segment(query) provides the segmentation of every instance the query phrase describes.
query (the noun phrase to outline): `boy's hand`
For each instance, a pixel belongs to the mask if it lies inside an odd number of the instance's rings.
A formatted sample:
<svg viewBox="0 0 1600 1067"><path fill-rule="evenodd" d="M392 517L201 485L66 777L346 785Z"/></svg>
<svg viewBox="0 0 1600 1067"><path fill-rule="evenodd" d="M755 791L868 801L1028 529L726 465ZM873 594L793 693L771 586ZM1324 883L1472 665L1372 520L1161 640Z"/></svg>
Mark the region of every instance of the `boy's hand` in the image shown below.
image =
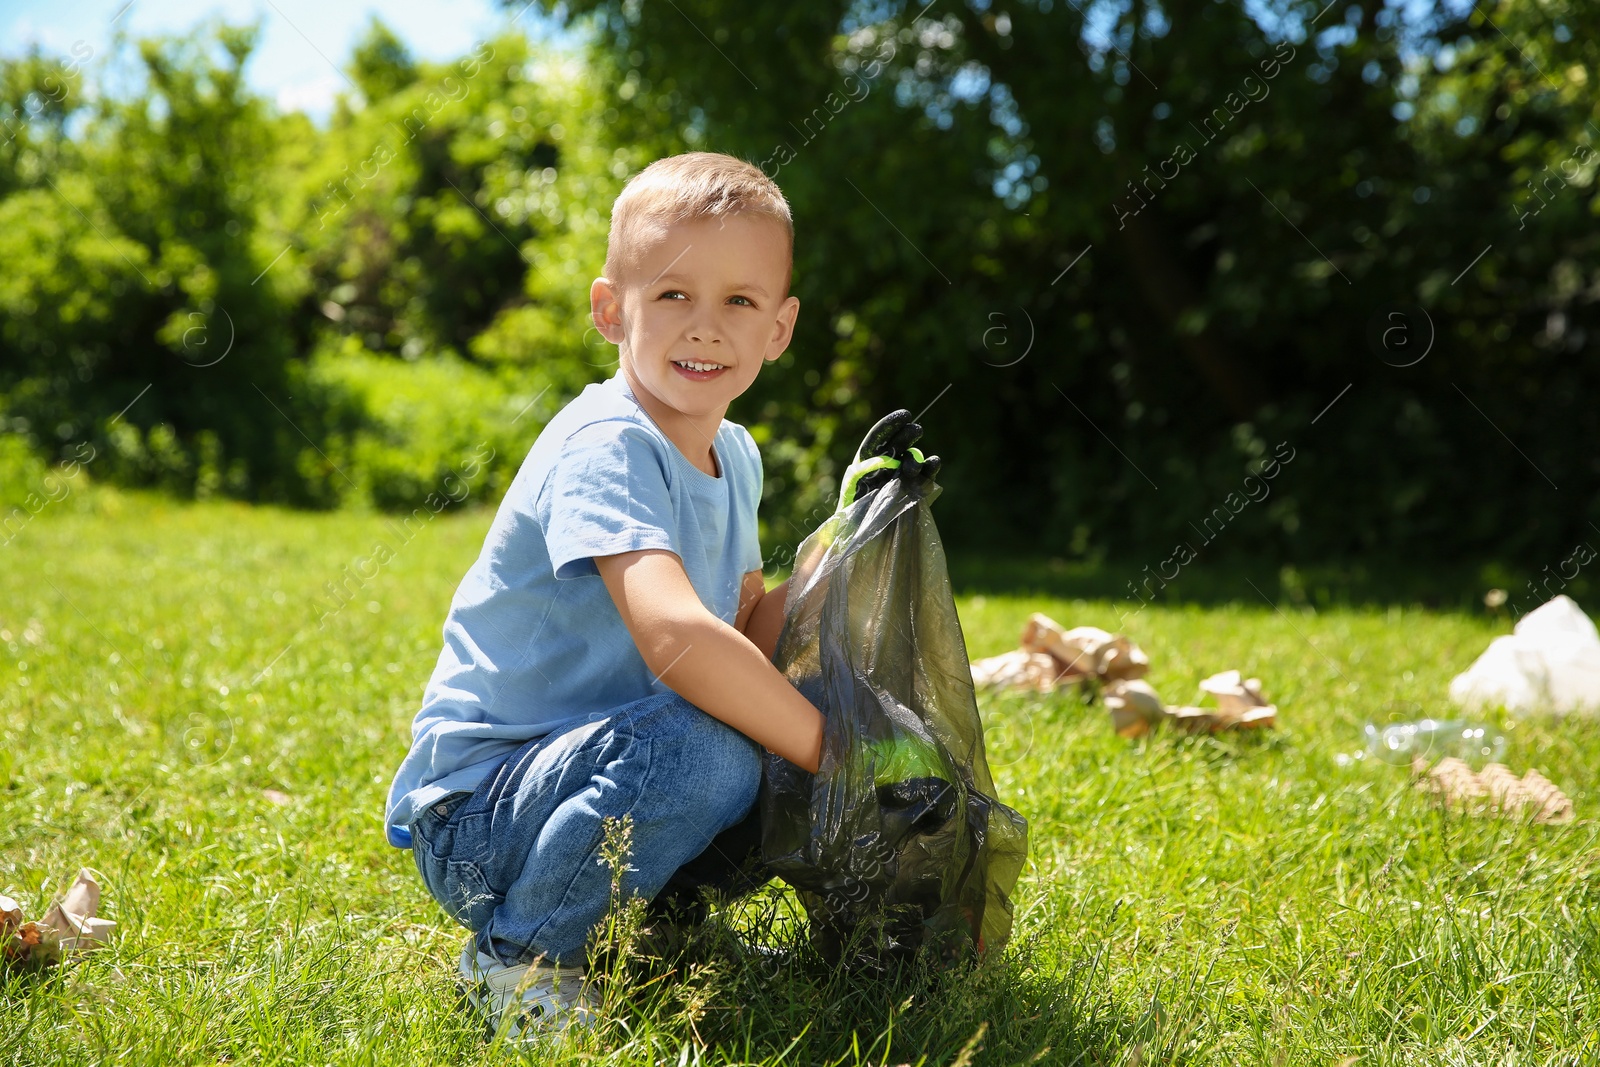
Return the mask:
<svg viewBox="0 0 1600 1067"><path fill-rule="evenodd" d="M896 477L911 481L933 480L942 462L938 456L926 456L912 445L922 436L922 428L906 409L899 409L884 417L868 431L844 475L838 509L842 510L850 506L859 495L873 491Z"/></svg>

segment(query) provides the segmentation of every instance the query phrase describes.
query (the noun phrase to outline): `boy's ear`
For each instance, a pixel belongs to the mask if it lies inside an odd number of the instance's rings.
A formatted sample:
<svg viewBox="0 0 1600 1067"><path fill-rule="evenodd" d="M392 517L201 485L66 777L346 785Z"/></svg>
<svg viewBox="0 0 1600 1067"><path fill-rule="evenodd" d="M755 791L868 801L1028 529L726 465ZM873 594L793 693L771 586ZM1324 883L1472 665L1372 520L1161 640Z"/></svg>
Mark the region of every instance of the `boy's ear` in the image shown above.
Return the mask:
<svg viewBox="0 0 1600 1067"><path fill-rule="evenodd" d="M772 335L764 358L768 361L776 360L786 351L792 339L800 304L798 298L790 295L783 303L778 312Z"/></svg>
<svg viewBox="0 0 1600 1067"><path fill-rule="evenodd" d="M622 319L620 301L610 281L604 278L596 278L591 286L591 313L595 328L606 341L619 345L623 341Z"/></svg>

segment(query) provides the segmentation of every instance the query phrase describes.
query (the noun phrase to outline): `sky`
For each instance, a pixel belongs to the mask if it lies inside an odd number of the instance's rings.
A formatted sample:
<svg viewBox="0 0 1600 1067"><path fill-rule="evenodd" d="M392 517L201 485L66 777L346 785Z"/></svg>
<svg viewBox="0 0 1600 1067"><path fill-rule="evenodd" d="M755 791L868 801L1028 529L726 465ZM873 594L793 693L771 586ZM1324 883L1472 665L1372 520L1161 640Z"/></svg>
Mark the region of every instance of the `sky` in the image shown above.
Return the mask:
<svg viewBox="0 0 1600 1067"><path fill-rule="evenodd" d="M508 10L491 0L386 0L382 5L361 0L131 0L0 0L0 55L14 56L37 44L47 52L67 56L91 55L91 63L109 54L116 31L137 37L185 32L202 23L219 18L234 24L260 21L263 33L245 71L251 86L286 110L302 110L316 118L326 117L338 92L349 87L335 65L343 65L376 12L419 58L448 61L513 21L531 37L542 36L547 23L536 5L520 14L516 6Z"/></svg>

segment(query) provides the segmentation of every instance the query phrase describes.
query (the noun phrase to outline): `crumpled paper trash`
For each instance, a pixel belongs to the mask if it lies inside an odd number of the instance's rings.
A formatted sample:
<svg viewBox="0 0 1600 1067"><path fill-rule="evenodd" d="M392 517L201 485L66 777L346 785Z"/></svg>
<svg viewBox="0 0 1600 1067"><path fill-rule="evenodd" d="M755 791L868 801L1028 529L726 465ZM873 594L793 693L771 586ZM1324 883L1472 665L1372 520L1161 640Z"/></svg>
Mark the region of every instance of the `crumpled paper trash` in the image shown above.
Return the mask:
<svg viewBox="0 0 1600 1067"><path fill-rule="evenodd" d="M1495 638L1486 651L1464 672L1454 677L1449 688L1450 699L1466 708L1503 707L1511 711L1600 712L1600 637L1594 624L1570 598L1560 594L1518 621L1512 634Z"/></svg>
<svg viewBox="0 0 1600 1067"><path fill-rule="evenodd" d="M1575 814L1572 802L1565 793L1538 772L1530 769L1520 779L1504 765L1491 763L1476 775L1462 759L1444 757L1430 768L1427 761L1419 757L1411 764L1418 789L1436 794L1447 807L1475 815L1528 816L1535 823L1561 824L1571 822Z"/></svg>
<svg viewBox="0 0 1600 1067"><path fill-rule="evenodd" d="M1188 706L1171 708L1168 713L1178 725L1189 730L1214 731L1219 729L1271 727L1275 725L1276 708L1262 696L1260 679L1255 678L1243 679L1240 670L1228 670L1204 679L1198 688L1215 699L1216 708Z"/></svg>
<svg viewBox="0 0 1600 1067"><path fill-rule="evenodd" d="M1132 738L1144 735L1157 723L1165 721L1190 732L1215 732L1220 730L1262 728L1275 726L1277 708L1262 696L1260 679L1243 679L1239 670L1228 670L1204 679L1199 689L1215 698L1216 707L1165 706L1152 688L1140 679L1118 682L1104 687L1103 696L1115 730L1121 736Z"/></svg>
<svg viewBox="0 0 1600 1067"><path fill-rule="evenodd" d="M1104 682L1141 678L1148 673L1149 661L1145 653L1124 636L1112 634L1096 627L1084 626L1066 630L1043 613L1032 613L1022 632L1019 644L1024 651L1045 653L1061 665L1066 674L1078 676L1092 675Z"/></svg>
<svg viewBox="0 0 1600 1067"><path fill-rule="evenodd" d="M1124 636L1087 626L1066 630L1043 613L1032 613L1022 631L1018 649L971 663L974 685L1049 691L1071 683L1085 683L1091 678L1106 684L1143 677L1149 670L1148 656Z"/></svg>
<svg viewBox="0 0 1600 1067"><path fill-rule="evenodd" d="M1130 738L1141 736L1166 715L1166 708L1154 689L1140 678L1114 682L1103 689L1102 698L1111 717L1113 728L1121 736Z"/></svg>
<svg viewBox="0 0 1600 1067"><path fill-rule="evenodd" d="M1197 732L1275 726L1276 708L1262 696L1260 679L1244 679L1238 670L1223 671L1200 682L1201 691L1215 697L1216 708L1167 707L1153 688L1143 679L1150 669L1148 655L1126 637L1088 626L1066 629L1042 613L1032 613L1021 634L1019 649L970 663L975 686L1021 689L1047 693L1071 682L1093 689L1090 683L1096 682L1117 734L1130 738L1144 735L1158 722L1169 721L1184 729Z"/></svg>
<svg viewBox="0 0 1600 1067"><path fill-rule="evenodd" d="M970 663L975 686L1030 690L1040 692L1051 692L1064 682L1080 676L1068 677L1056 660L1044 652L1031 652L1018 649Z"/></svg>
<svg viewBox="0 0 1600 1067"><path fill-rule="evenodd" d="M98 947L108 940L115 922L94 916L101 899L100 886L90 872L84 868L61 900L52 905L38 921L24 921L21 906L12 898L0 894L0 956L7 960L53 962L64 956Z"/></svg>

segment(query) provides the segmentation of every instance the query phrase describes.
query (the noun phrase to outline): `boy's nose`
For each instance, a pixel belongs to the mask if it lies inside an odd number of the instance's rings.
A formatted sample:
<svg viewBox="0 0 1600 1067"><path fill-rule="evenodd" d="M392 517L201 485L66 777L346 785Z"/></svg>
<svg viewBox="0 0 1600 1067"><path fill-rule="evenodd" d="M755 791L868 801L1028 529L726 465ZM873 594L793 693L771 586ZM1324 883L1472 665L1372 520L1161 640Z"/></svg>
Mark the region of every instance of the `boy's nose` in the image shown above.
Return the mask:
<svg viewBox="0 0 1600 1067"><path fill-rule="evenodd" d="M689 324L685 335L688 340L698 343L714 344L722 342L721 334L713 315L703 312L693 318Z"/></svg>

